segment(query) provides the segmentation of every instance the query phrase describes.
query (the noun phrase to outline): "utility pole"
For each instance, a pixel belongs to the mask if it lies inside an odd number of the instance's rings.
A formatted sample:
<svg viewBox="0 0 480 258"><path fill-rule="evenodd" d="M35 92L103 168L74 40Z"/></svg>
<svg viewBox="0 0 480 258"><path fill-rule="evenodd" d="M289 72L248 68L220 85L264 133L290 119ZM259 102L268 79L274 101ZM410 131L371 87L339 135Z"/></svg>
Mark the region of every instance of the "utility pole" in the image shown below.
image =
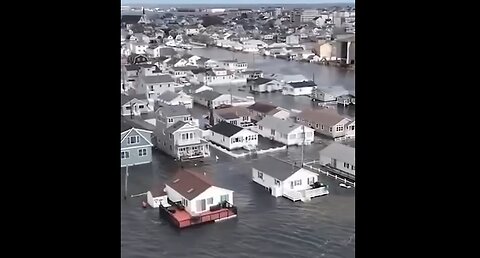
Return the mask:
<svg viewBox="0 0 480 258"><path fill-rule="evenodd" d="M302 132L303 138L302 136L301 155L301 167L303 167L304 161L304 150L305 134L305 127L306 126L302 125Z"/></svg>
<svg viewBox="0 0 480 258"><path fill-rule="evenodd" d="M128 189L127 190L128 184L128 175L129 177L128 170L128 165L126 166L125 181L125 186L124 197L125 201L127 199Z"/></svg>

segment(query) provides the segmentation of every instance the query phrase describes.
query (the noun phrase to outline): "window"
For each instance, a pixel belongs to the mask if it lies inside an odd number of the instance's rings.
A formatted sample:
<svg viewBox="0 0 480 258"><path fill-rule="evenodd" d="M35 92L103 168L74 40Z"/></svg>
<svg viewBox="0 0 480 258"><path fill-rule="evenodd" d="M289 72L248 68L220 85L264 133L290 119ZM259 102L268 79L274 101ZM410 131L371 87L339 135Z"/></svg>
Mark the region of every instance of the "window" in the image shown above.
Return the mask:
<svg viewBox="0 0 480 258"><path fill-rule="evenodd" d="M343 126L337 126L336 129L337 132L342 131L343 131L344 127L343 129Z"/></svg>
<svg viewBox="0 0 480 258"><path fill-rule="evenodd" d="M263 126L259 126L259 130L263 130Z"/></svg>
<svg viewBox="0 0 480 258"><path fill-rule="evenodd" d="M280 181L276 179L275 180L275 185L280 186Z"/></svg>
<svg viewBox="0 0 480 258"><path fill-rule="evenodd" d="M307 178L307 184L310 185L311 185L315 182L315 178L313 177L309 178Z"/></svg>
<svg viewBox="0 0 480 258"><path fill-rule="evenodd" d="M316 128L318 129L319 128L319 124L317 122L316 124Z"/></svg>
<svg viewBox="0 0 480 258"><path fill-rule="evenodd" d="M207 204L213 204L213 197L209 198L207 200Z"/></svg>
<svg viewBox="0 0 480 258"><path fill-rule="evenodd" d="M350 166L350 164L345 162L344 161L344 166L345 168L349 168Z"/></svg>
<svg viewBox="0 0 480 258"><path fill-rule="evenodd" d="M243 119L243 121L248 121L248 117L246 116L244 116Z"/></svg>
<svg viewBox="0 0 480 258"><path fill-rule="evenodd" d="M330 127L329 130L329 132L332 132L332 127Z"/></svg>
<svg viewBox="0 0 480 258"><path fill-rule="evenodd" d="M135 136L130 136L127 141L127 144L135 144L139 142L139 136L137 135Z"/></svg>
<svg viewBox="0 0 480 258"><path fill-rule="evenodd" d="M183 206L188 207L189 202L188 201L187 199L182 198L182 204Z"/></svg>
<svg viewBox="0 0 480 258"><path fill-rule="evenodd" d="M351 169L351 170L355 170L355 168L352 164Z"/></svg>
<svg viewBox="0 0 480 258"><path fill-rule="evenodd" d="M144 108L144 105L139 105L139 108L142 109Z"/></svg>
<svg viewBox="0 0 480 258"><path fill-rule="evenodd" d="M214 136L215 135L213 131L212 132L212 136Z"/></svg>
<svg viewBox="0 0 480 258"><path fill-rule="evenodd" d="M190 119L188 117L184 117L183 119L184 121L188 121Z"/></svg>
<svg viewBox="0 0 480 258"><path fill-rule="evenodd" d="M237 125L237 121L235 119L234 121L233 119L232 124Z"/></svg>
<svg viewBox="0 0 480 258"><path fill-rule="evenodd" d="M168 122L171 123L174 121L173 118L168 118Z"/></svg>
<svg viewBox="0 0 480 258"><path fill-rule="evenodd" d="M129 151L122 151L121 154L121 159L128 159L129 157Z"/></svg>
<svg viewBox="0 0 480 258"><path fill-rule="evenodd" d="M275 135L275 130L273 129L271 129L271 135Z"/></svg>
<svg viewBox="0 0 480 258"><path fill-rule="evenodd" d="M183 133L185 134L181 134L182 140L184 140L188 139L188 133Z"/></svg>
<svg viewBox="0 0 480 258"><path fill-rule="evenodd" d="M355 126L353 124L351 127L350 125L350 130L355 130Z"/></svg>
<svg viewBox="0 0 480 258"><path fill-rule="evenodd" d="M132 107L128 106L127 105L126 110L131 110L131 108Z"/></svg>
<svg viewBox="0 0 480 258"><path fill-rule="evenodd" d="M190 139L193 139L194 138L193 133L190 133Z"/></svg>
<svg viewBox="0 0 480 258"><path fill-rule="evenodd" d="M321 130L324 130L324 125L321 125Z"/></svg>
<svg viewBox="0 0 480 258"><path fill-rule="evenodd" d="M227 203L229 200L229 195L228 194L226 195L221 195L220 201L222 202L226 201Z"/></svg>
<svg viewBox="0 0 480 258"><path fill-rule="evenodd" d="M295 186L298 186L302 185L302 180L296 180L293 182Z"/></svg>
<svg viewBox="0 0 480 258"><path fill-rule="evenodd" d="M147 155L147 151L144 147L143 149L139 149L138 152L138 154L140 157L145 156Z"/></svg>
<svg viewBox="0 0 480 258"><path fill-rule="evenodd" d="M263 179L263 173L262 172L258 172L258 178Z"/></svg>
<svg viewBox="0 0 480 258"><path fill-rule="evenodd" d="M154 91L154 86L152 85L150 85L150 91Z"/></svg>

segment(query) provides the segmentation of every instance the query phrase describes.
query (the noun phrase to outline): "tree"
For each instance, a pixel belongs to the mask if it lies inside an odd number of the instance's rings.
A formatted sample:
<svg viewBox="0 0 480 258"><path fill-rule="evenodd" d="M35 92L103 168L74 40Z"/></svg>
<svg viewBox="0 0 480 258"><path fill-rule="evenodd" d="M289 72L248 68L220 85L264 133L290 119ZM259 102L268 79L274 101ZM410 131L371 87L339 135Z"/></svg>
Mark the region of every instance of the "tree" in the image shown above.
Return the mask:
<svg viewBox="0 0 480 258"><path fill-rule="evenodd" d="M223 25L223 18L222 18L218 16L211 16L205 15L207 16L203 16L202 19L203 20L202 25L205 27L207 27L211 25Z"/></svg>

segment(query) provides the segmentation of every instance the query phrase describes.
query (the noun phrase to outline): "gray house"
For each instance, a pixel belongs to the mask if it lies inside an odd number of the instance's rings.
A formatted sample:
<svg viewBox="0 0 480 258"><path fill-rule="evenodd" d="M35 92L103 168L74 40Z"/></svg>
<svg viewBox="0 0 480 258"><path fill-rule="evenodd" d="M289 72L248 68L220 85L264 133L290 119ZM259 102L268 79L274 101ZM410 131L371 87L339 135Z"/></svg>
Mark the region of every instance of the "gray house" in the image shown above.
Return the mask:
<svg viewBox="0 0 480 258"><path fill-rule="evenodd" d="M166 74L160 74L162 75L148 76L140 76L139 80L139 84L136 90L136 94L146 94L148 99L156 100L160 95L166 91L170 91L174 92L176 84L175 84L174 80L170 75Z"/></svg>
<svg viewBox="0 0 480 258"><path fill-rule="evenodd" d="M333 143L328 146L320 151L320 164L336 169L342 172L344 176L355 179L355 148L345 145L337 143Z"/></svg>
<svg viewBox="0 0 480 258"><path fill-rule="evenodd" d="M151 131L144 130L135 128L132 128L121 133L121 167L131 166L149 163L151 163L152 159L152 148L153 144L151 142Z"/></svg>
<svg viewBox="0 0 480 258"><path fill-rule="evenodd" d="M207 141L201 137L203 137L202 131L198 126L198 119L193 119L190 113L184 105L177 105L175 106L169 106L159 107L157 111L156 128L154 133L156 139L155 146L167 154L177 159L188 159L208 157L210 156L209 145Z"/></svg>

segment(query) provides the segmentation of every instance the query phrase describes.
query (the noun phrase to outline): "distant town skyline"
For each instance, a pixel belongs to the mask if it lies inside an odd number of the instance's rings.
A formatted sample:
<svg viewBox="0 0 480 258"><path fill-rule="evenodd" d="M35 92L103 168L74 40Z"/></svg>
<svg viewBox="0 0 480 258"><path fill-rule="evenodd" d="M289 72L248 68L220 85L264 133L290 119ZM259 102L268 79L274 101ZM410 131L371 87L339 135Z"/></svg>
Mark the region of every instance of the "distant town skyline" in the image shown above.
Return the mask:
<svg viewBox="0 0 480 258"><path fill-rule="evenodd" d="M131 4L148 4L171 5L196 4L194 5L203 4L209 5L213 4L236 5L243 4L275 4L279 5L284 4L328 4L351 3L355 3L355 0L238 0L230 2L223 0L121 0L122 5Z"/></svg>

